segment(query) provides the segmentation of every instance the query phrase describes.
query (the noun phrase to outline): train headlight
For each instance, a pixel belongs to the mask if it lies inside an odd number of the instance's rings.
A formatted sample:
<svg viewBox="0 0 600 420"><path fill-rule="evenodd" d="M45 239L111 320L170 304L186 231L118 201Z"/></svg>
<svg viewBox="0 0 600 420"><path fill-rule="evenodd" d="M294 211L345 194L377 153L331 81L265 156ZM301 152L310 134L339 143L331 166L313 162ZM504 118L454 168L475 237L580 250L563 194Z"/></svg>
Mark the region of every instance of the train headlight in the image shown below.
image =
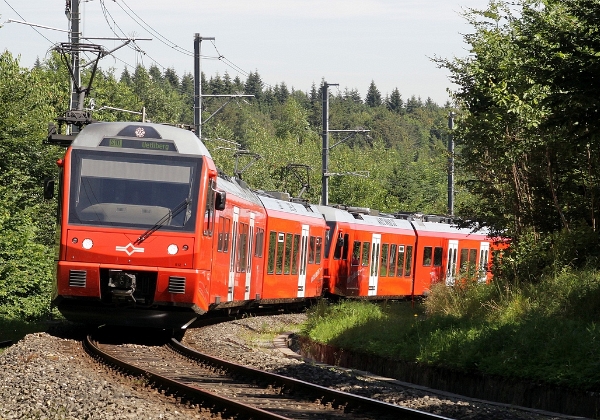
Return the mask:
<svg viewBox="0 0 600 420"><path fill-rule="evenodd" d="M169 255L173 255L177 254L178 250L179 250L177 245L173 244L172 244L168 246L167 251Z"/></svg>
<svg viewBox="0 0 600 420"><path fill-rule="evenodd" d="M93 242L91 239L87 238L85 239L84 239L82 243L82 247L87 250L91 249L93 246Z"/></svg>

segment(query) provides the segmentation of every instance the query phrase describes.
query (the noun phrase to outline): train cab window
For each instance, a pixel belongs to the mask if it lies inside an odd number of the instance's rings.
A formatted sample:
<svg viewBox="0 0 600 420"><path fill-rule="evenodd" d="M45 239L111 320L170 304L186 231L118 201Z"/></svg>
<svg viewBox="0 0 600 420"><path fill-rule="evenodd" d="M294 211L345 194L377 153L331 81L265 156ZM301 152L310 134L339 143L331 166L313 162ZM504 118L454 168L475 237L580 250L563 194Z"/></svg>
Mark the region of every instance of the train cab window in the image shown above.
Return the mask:
<svg viewBox="0 0 600 420"><path fill-rule="evenodd" d="M440 267L442 266L443 248L441 247L436 247L434 248L434 252L433 263L434 267Z"/></svg>
<svg viewBox="0 0 600 420"><path fill-rule="evenodd" d="M277 242L277 232L271 231L269 235L269 246L268 255L267 274L273 274L275 269L275 261Z"/></svg>
<svg viewBox="0 0 600 420"><path fill-rule="evenodd" d="M315 261L315 255L316 245L315 238L314 236L310 236L309 241L309 255L308 262L310 263L314 263Z"/></svg>
<svg viewBox="0 0 600 420"><path fill-rule="evenodd" d="M431 247L424 247L423 260L423 266L431 266L432 262L432 258L433 248Z"/></svg>
<svg viewBox="0 0 600 420"><path fill-rule="evenodd" d="M257 228L255 238L254 256L259 258L263 256L264 236L264 229L260 228Z"/></svg>
<svg viewBox="0 0 600 420"><path fill-rule="evenodd" d="M397 249L397 245L395 244L391 244L390 247L389 269L389 276L395 276L396 274L396 263Z"/></svg>
<svg viewBox="0 0 600 420"><path fill-rule="evenodd" d="M399 245L398 248L397 269L397 276L400 277L403 275L405 256L405 246L403 245Z"/></svg>
<svg viewBox="0 0 600 420"><path fill-rule="evenodd" d="M369 265L370 247L370 243L365 241L362 245L361 265L363 266L367 266Z"/></svg>
<svg viewBox="0 0 600 420"><path fill-rule="evenodd" d="M283 269L284 251L284 246L285 234L280 232L279 232L277 236L276 255L276 274L282 274Z"/></svg>
<svg viewBox="0 0 600 420"><path fill-rule="evenodd" d="M292 262L292 244L293 236L291 233L287 233L285 239L285 253L284 270L284 274L290 274L290 266Z"/></svg>
<svg viewBox="0 0 600 420"><path fill-rule="evenodd" d="M316 264L320 264L321 262L322 242L322 238L320 237L316 237L316 249L315 262Z"/></svg>
<svg viewBox="0 0 600 420"><path fill-rule="evenodd" d="M406 249L406 255L405 266L404 275L408 277L409 276L411 276L412 266L412 257L413 247L411 246L407 246Z"/></svg>
<svg viewBox="0 0 600 420"><path fill-rule="evenodd" d="M361 246L361 242L359 241L354 241L353 246L351 262L352 267L353 266L358 266L360 262L360 258L361 254L360 255Z"/></svg>
<svg viewBox="0 0 600 420"><path fill-rule="evenodd" d="M299 234L295 234L293 238L293 247L292 258L291 273L294 275L298 274L299 257L300 247L300 236Z"/></svg>
<svg viewBox="0 0 600 420"><path fill-rule="evenodd" d="M389 254L388 255L389 249L389 244L383 244L381 250L381 251L380 274L379 272L380 277L386 277L388 274L388 268L389 258L388 260Z"/></svg>

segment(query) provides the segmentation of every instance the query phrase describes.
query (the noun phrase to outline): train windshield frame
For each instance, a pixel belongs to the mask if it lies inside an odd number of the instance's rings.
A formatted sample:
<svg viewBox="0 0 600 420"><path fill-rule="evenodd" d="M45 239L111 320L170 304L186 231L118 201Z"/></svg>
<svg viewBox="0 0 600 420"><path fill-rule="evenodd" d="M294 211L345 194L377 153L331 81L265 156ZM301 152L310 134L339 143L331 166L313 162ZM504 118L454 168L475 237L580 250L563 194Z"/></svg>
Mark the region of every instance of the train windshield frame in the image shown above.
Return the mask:
<svg viewBox="0 0 600 420"><path fill-rule="evenodd" d="M202 159L197 157L146 153L109 152L85 149L73 149L71 157L71 179L69 195L69 224L113 227L118 228L147 229L153 226L162 219L161 230L191 232L195 230ZM185 207L181 212L181 203L187 203Z"/></svg>

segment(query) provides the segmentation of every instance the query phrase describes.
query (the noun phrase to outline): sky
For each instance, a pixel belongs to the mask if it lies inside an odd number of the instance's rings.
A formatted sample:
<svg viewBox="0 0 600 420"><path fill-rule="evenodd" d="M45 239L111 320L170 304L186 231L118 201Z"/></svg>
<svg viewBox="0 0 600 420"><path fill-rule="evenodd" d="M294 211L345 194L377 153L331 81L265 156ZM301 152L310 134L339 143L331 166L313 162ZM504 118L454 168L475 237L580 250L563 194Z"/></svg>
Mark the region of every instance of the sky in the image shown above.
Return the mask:
<svg viewBox="0 0 600 420"><path fill-rule="evenodd" d="M155 63L160 69L173 68L179 76L194 71L193 53L195 33L215 41L203 40L201 44L201 68L207 77L228 73L233 79L237 75L245 82L248 73L258 71L265 85L274 87L284 81L288 88L309 92L313 83L318 87L323 80L340 86L329 88L332 93L355 89L364 97L372 80L384 97L397 87L405 100L415 94L424 100L429 97L442 106L449 98L447 90L458 88L448 80L449 72L440 68L430 59L468 56L468 47L463 40L463 35L474 31L461 15L465 9L484 9L489 0L146 0L80 0L83 35L87 37L123 37L152 38L151 41L137 41L138 51L127 46L102 59L99 66L105 70L114 67L117 78L126 66L131 72L138 63L148 67ZM67 31L69 25L65 12L65 0L0 0L0 51L8 50L15 56L20 56L20 66L31 67L37 58L44 59L55 44L68 41L68 33L6 21L11 20L24 21ZM113 40L89 40L111 51L123 42Z"/></svg>

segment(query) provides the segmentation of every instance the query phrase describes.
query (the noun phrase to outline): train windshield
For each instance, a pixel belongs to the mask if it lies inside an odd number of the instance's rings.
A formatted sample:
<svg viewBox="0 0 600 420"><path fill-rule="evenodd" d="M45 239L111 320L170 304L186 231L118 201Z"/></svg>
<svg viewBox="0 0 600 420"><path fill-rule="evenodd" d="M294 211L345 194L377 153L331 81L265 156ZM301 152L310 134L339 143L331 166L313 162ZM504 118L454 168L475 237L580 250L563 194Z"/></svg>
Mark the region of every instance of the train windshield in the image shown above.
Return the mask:
<svg viewBox="0 0 600 420"><path fill-rule="evenodd" d="M95 225L117 227L141 228L146 229L160 222L163 230L193 231L195 226L201 159L188 157L81 150L73 150L72 154L69 222L75 224ZM186 203L185 208L181 209L181 203Z"/></svg>

